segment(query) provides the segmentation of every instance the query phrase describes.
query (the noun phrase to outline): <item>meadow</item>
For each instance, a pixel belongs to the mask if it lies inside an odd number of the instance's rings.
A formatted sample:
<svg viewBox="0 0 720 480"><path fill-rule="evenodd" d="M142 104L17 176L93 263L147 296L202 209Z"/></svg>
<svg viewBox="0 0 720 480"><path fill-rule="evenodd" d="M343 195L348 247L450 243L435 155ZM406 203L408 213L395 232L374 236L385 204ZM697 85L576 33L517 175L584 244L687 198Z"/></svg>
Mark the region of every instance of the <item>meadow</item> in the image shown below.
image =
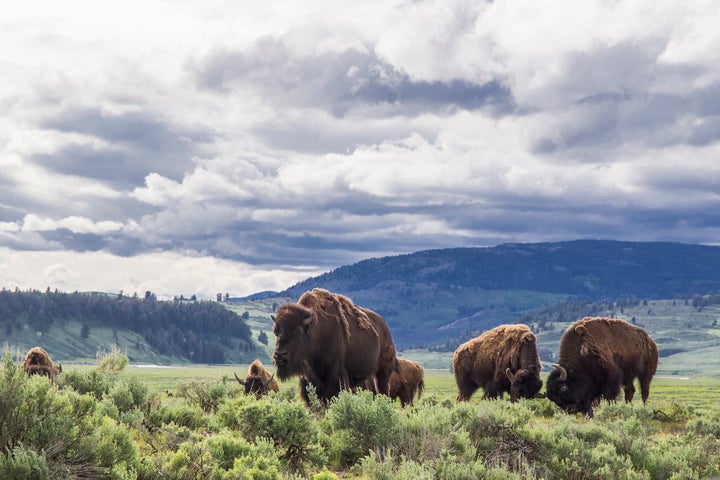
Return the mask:
<svg viewBox="0 0 720 480"><path fill-rule="evenodd" d="M0 479L64 479L87 478L136 479L335 479L342 478L401 479L689 479L712 478L720 475L720 408L717 401L720 382L717 378L661 376L654 380L648 405L603 402L592 419L562 413L547 399L523 400L514 404L506 399L487 401L479 390L469 403L455 404L455 381L447 368L426 369L426 389L414 407L404 409L384 396L374 396L368 392L343 393L326 407L314 402L308 407L299 400L296 379L281 383L281 391L259 399L244 395L233 375L243 376L248 365L222 366L197 365L179 366L129 365L126 356L113 351L98 360L97 365L66 365L57 386L40 376L27 377L7 354L0 370Z"/></svg>

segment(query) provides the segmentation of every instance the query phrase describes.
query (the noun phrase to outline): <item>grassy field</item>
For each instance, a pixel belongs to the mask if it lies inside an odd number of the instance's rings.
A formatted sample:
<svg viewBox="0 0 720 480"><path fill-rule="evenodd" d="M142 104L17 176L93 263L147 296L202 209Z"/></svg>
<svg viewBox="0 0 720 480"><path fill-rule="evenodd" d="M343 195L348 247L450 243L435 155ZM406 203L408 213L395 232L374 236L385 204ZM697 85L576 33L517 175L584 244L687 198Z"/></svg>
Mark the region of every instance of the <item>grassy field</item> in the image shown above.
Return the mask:
<svg viewBox="0 0 720 480"><path fill-rule="evenodd" d="M676 404L685 408L692 408L700 413L717 404L720 387L720 379L711 377L658 376L653 380L648 407L665 413L676 408ZM146 384L151 393L165 394L176 391L180 384L192 382L235 382L234 373L243 378L247 370L248 365L224 366L196 365L170 366L142 365L129 365L125 370ZM437 403L454 402L457 391L453 375L446 369L425 368L425 391L422 397ZM285 382L280 382L281 390L297 388L297 380L292 379ZM471 403L483 402L481 389L471 398ZM70 365L65 368L90 369L89 365ZM639 404L639 393L634 402ZM545 402L549 400L538 400Z"/></svg>

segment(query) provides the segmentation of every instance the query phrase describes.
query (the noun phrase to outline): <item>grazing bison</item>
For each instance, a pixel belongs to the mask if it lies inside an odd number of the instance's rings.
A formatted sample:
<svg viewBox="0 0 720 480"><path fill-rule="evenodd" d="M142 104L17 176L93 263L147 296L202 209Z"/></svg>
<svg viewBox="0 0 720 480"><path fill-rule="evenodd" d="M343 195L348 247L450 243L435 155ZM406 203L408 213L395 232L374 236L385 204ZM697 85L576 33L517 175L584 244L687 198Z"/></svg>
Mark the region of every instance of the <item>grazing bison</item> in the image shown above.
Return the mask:
<svg viewBox="0 0 720 480"><path fill-rule="evenodd" d="M424 369L418 364L410 360L398 358L398 364L399 370L391 375L389 387L389 396L393 399L399 398L402 406L413 405L415 395L419 399L424 389Z"/></svg>
<svg viewBox="0 0 720 480"><path fill-rule="evenodd" d="M29 375L38 374L47 376L54 382L59 374L62 372L62 365L53 363L48 354L42 347L36 346L28 351L22 365L24 371Z"/></svg>
<svg viewBox="0 0 720 480"><path fill-rule="evenodd" d="M257 359L250 364L246 378L242 380L235 374L234 374L237 381L244 386L244 394L254 393L258 398L266 394L271 390L277 392L279 392L278 382L274 379L274 374L271 375L265 368L261 361Z"/></svg>
<svg viewBox="0 0 720 480"><path fill-rule="evenodd" d="M568 413L583 412L592 418L592 408L602 397L610 401L617 399L622 384L626 402L631 402L635 391L634 383L635 377L639 379L643 403L647 402L651 380L656 372L658 361L658 349L654 342L644 330L621 320L605 318L587 317L574 323L566 330L561 339L559 348L558 363L548 377L546 388L547 397Z"/></svg>
<svg viewBox="0 0 720 480"><path fill-rule="evenodd" d="M484 398L497 398L505 392L509 392L511 401L515 402L520 398L529 398L538 397L542 384L540 377L541 364L537 353L535 336L526 325L518 324L516 325L502 325L485 332L481 335L460 345L455 352L453 360L453 371L459 392L456 401L467 401L478 388L482 387L484 391Z"/></svg>
<svg viewBox="0 0 720 480"><path fill-rule="evenodd" d="M300 376L300 394L305 402L310 403L305 386L312 385L319 399L325 402L338 394L341 390L362 387L368 378L376 377L378 392L387 395L390 376L397 368L395 348L390 331L384 319L371 310L354 305L347 297L317 288L303 294L296 304L284 304L278 307L274 321L273 331L276 336L276 343L273 358L279 379L284 380L296 375Z"/></svg>
<svg viewBox="0 0 720 480"><path fill-rule="evenodd" d="M424 369L418 364L410 360L398 358L398 371L392 373L389 383L389 391L388 395L392 400L400 398L401 406L412 405L416 394L419 399L424 389ZM377 392L375 385L375 379L367 379L365 383L365 388L370 391Z"/></svg>

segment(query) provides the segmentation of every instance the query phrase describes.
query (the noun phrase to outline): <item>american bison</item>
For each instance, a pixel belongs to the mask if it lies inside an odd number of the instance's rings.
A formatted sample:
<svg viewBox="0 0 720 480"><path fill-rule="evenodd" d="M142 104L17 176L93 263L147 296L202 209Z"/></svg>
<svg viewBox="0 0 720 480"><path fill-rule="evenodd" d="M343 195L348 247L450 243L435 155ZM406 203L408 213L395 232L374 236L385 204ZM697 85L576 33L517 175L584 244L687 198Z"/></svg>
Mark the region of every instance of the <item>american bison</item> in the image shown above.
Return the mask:
<svg viewBox="0 0 720 480"><path fill-rule="evenodd" d="M424 390L424 370L420 365L413 361L401 358L398 358L398 371L392 373L389 383L389 391L388 395L392 400L400 398L401 406L413 405L415 395L419 398ZM365 380L365 388L370 391L377 392L375 385L375 378Z"/></svg>
<svg viewBox="0 0 720 480"><path fill-rule="evenodd" d="M271 390L279 393L279 387L277 382L274 378L274 374L271 375L265 368L261 361L257 359L250 364L245 380L241 380L236 374L234 374L237 381L244 386L244 391L245 395L252 393L257 397L267 394Z"/></svg>
<svg viewBox="0 0 720 480"><path fill-rule="evenodd" d="M601 398L611 401L617 399L622 384L626 403L631 401L635 391L634 383L635 377L639 379L643 403L647 402L651 381L656 371L658 363L658 348L645 330L621 320L607 318L587 317L572 324L562 336L559 347L558 362L548 378L546 387L547 397L568 413L582 412L591 418L593 414L593 405L598 403Z"/></svg>
<svg viewBox="0 0 720 480"><path fill-rule="evenodd" d="M62 365L53 363L48 353L41 346L35 346L28 351L22 365L24 371L29 375L38 374L47 376L54 382L59 374L62 372Z"/></svg>
<svg viewBox="0 0 720 480"><path fill-rule="evenodd" d="M379 315L371 310L354 305L347 297L317 288L303 294L296 304L289 303L278 306L274 322L273 331L276 336L276 343L273 358L279 379L284 380L296 375L300 376L300 394L304 401L309 404L309 398L305 386L312 385L319 399L324 402L337 395L341 390L362 387L368 378L376 377L378 392L387 395L390 376L398 368L392 336L385 320Z"/></svg>
<svg viewBox="0 0 720 480"><path fill-rule="evenodd" d="M541 364L537 353L535 336L526 325L519 324L515 325L500 325L459 346L454 355L453 362L453 371L459 392L456 401L467 401L479 387L484 389L484 398L498 398L505 392L509 392L511 401L515 402L520 398L528 398L539 397L542 384L540 377Z"/></svg>
<svg viewBox="0 0 720 480"><path fill-rule="evenodd" d="M424 369L418 364L410 360L398 358L398 364L399 370L391 375L389 387L389 396L393 399L399 398L402 406L413 405L414 399L416 395L420 398L424 389Z"/></svg>

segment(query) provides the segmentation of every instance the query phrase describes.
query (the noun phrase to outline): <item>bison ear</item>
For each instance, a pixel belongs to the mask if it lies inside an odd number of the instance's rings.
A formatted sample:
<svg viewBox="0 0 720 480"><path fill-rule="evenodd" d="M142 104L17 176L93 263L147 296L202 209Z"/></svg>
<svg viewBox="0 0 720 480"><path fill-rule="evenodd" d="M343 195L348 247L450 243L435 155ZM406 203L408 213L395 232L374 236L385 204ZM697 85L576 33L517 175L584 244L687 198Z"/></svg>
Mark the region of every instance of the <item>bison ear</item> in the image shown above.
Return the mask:
<svg viewBox="0 0 720 480"><path fill-rule="evenodd" d="M589 354L589 350L586 344L583 343L580 348L580 350L579 352L581 357L584 357L588 355Z"/></svg>

